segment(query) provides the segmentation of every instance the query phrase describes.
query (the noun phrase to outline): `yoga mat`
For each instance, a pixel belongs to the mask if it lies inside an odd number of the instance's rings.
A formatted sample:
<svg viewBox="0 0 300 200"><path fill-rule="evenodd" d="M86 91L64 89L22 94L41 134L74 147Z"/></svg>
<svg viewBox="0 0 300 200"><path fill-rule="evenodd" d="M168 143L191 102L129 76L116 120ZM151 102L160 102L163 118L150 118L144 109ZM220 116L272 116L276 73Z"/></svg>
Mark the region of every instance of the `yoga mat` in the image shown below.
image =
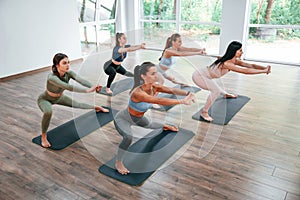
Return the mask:
<svg viewBox="0 0 300 200"><path fill-rule="evenodd" d="M97 112L93 110L80 116L61 125L47 132L47 138L51 145L50 149L57 150L61 150L74 143L82 138L113 120L113 113L118 112L109 108L105 107L111 111L109 113ZM41 134L40 136L33 138L31 142L41 145Z"/></svg>
<svg viewBox="0 0 300 200"><path fill-rule="evenodd" d="M250 99L251 98L244 96L240 95L236 98L232 98L226 99L221 96L217 99L211 107L208 112L210 116L214 119L211 123L215 124L224 125L228 124L229 122L234 116ZM200 115L201 111L202 113L202 107L199 111L192 116L193 119L207 122Z"/></svg>
<svg viewBox="0 0 300 200"><path fill-rule="evenodd" d="M109 88L114 92L111 94L106 93L105 88L106 90L106 86L102 87L100 91L98 92L101 94L103 94L109 96L114 96L118 94L123 92L132 88L134 84L134 79L132 78L127 78L120 80L112 83L111 87Z"/></svg>
<svg viewBox="0 0 300 200"><path fill-rule="evenodd" d="M115 164L116 156L105 164L99 167L99 172L124 183L134 186L142 185L147 178L148 178L164 163L195 135L192 131L180 128L178 132L164 131L158 133L157 131L153 131L141 139L140 139L128 148L128 152L126 152L123 161L124 165L130 172L129 174L125 175L120 174L115 168Z"/></svg>
<svg viewBox="0 0 300 200"><path fill-rule="evenodd" d="M196 93L200 91L201 89L197 87L191 86L183 86L177 85L173 88L178 88L183 90L193 92L191 93ZM158 96L158 97L163 98L179 99L183 99L187 96L183 96L177 95L164 93L160 93ZM156 106L152 108L152 109L160 111L167 111L175 106L175 105L166 106L158 105L154 105Z"/></svg>

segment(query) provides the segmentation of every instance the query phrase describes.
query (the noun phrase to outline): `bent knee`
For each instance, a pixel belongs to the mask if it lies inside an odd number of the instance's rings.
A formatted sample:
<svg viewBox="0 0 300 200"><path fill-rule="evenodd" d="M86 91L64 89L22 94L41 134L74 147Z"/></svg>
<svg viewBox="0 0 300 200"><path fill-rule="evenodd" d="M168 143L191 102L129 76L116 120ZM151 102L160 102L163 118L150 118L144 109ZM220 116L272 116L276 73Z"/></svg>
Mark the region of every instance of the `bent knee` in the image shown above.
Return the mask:
<svg viewBox="0 0 300 200"><path fill-rule="evenodd" d="M51 111L53 110L48 110L44 112L44 116L47 117L51 117L53 112Z"/></svg>

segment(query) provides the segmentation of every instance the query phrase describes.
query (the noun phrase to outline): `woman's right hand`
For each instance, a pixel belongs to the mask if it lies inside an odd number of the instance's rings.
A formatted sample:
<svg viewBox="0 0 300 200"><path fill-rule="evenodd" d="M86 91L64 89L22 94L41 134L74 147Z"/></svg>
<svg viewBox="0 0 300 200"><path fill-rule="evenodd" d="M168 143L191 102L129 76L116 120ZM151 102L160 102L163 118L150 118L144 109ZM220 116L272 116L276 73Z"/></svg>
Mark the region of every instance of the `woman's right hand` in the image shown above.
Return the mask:
<svg viewBox="0 0 300 200"><path fill-rule="evenodd" d="M189 105L190 105L195 102L195 95L193 93L189 93L188 96L187 96L182 100L182 104Z"/></svg>
<svg viewBox="0 0 300 200"><path fill-rule="evenodd" d="M202 50L201 48L200 55L206 55L207 53L206 52L206 48L203 48Z"/></svg>
<svg viewBox="0 0 300 200"><path fill-rule="evenodd" d="M269 64L266 68L266 74L269 75L267 74L271 73L271 66Z"/></svg>
<svg viewBox="0 0 300 200"><path fill-rule="evenodd" d="M85 91L88 93L93 92L97 90L98 88L99 90L99 85L94 85L96 86L93 86Z"/></svg>
<svg viewBox="0 0 300 200"><path fill-rule="evenodd" d="M141 45L141 49L146 49L146 43L142 43Z"/></svg>

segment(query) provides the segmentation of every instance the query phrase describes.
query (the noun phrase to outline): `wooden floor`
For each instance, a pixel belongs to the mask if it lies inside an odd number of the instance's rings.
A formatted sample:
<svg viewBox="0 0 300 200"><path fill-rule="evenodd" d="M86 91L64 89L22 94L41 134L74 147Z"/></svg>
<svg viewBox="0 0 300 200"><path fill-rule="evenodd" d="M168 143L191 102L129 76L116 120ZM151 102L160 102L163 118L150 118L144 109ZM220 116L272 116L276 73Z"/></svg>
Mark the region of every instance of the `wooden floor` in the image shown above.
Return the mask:
<svg viewBox="0 0 300 200"><path fill-rule="evenodd" d="M227 125L223 126L210 124L192 119L192 115L203 106L208 93L204 90L197 93L197 102L191 106L177 106L166 113L151 110L151 116L175 123L182 127L193 131L197 135L141 186L137 187L132 187L98 173L98 167L114 156L121 138L116 131L112 122L99 129L76 143L61 151L56 151L45 149L31 142L32 138L38 136L41 131L40 125L42 114L37 105L36 100L38 96L45 88L46 77L51 69L0 82L0 186L0 200L18 200L49 199L58 200L91 199L198 199L211 200L228 199L243 200L247 199L260 200L264 199L285 200L300 200L300 67L273 65L272 73L268 75L242 75L231 72L222 79L224 86L235 93L252 98ZM112 52L102 52L88 56L82 63L73 64L72 69L94 83L105 84L106 77L101 67ZM112 98L103 95L70 93L66 91L65 93L79 100L109 106L118 109L125 107L129 93L125 92ZM192 85L191 74L194 67L209 64L213 59L199 56L186 59L180 59L173 72ZM49 130L82 114L89 111L58 106L53 106L54 112ZM134 53L130 53L124 65L132 71L135 64L139 64L144 60L156 62L160 53L145 51L141 51ZM125 78L118 74L117 79Z"/></svg>

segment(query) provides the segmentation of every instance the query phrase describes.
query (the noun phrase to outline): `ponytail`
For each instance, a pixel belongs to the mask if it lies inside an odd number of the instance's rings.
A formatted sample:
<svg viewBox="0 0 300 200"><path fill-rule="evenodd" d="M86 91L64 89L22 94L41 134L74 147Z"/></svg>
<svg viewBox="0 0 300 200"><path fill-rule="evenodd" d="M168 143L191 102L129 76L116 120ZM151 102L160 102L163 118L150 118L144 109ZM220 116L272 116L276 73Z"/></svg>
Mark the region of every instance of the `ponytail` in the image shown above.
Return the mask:
<svg viewBox="0 0 300 200"><path fill-rule="evenodd" d="M57 69L56 65L53 64L52 66L52 70L53 74L59 77L59 73Z"/></svg>
<svg viewBox="0 0 300 200"><path fill-rule="evenodd" d="M117 32L115 38L116 39L115 46L120 46L119 39L120 38L125 34L123 33L121 33Z"/></svg>
<svg viewBox="0 0 300 200"><path fill-rule="evenodd" d="M224 55L216 60L210 67L212 67L214 65L218 65L220 63L224 63L224 62L233 58L238 50L241 48L242 48L242 44L240 42L236 41L232 41L228 46L226 51Z"/></svg>
<svg viewBox="0 0 300 200"><path fill-rule="evenodd" d="M160 58L159 57L159 61L160 61L164 54L165 50L171 47L172 47L172 43L174 40L174 42L178 39L176 38L180 38L181 36L180 34L176 33L174 34L173 34L169 37L167 38L166 42L165 47Z"/></svg>
<svg viewBox="0 0 300 200"><path fill-rule="evenodd" d="M134 85L130 92L131 93L134 89L143 84L144 84L144 80L141 77L141 75L146 75L146 72L147 74L149 68L155 66L152 62L145 62L140 65L137 65L134 70Z"/></svg>

